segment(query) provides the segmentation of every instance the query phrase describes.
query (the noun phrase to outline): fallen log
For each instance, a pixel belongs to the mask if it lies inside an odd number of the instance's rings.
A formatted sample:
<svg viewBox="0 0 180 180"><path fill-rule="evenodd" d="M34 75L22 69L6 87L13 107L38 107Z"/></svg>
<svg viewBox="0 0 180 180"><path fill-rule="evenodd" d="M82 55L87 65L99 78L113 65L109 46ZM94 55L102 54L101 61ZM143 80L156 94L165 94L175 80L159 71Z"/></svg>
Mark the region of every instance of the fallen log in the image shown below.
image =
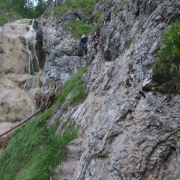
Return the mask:
<svg viewBox="0 0 180 180"><path fill-rule="evenodd" d="M0 133L0 137L1 137L6 134L10 132L15 129L29 120L43 110L39 109L33 113L29 116L21 121L17 124L14 126L10 128L12 129L10 129L5 132L1 134Z"/></svg>
<svg viewBox="0 0 180 180"><path fill-rule="evenodd" d="M5 132L1 134L0 133L0 137L1 137L15 129L29 120L33 117L40 112L45 110L49 108L52 104L55 97L55 95L56 83L52 93L42 96L43 95L37 95L33 98L36 100L36 105L40 108L37 110L29 116L21 121L10 129Z"/></svg>

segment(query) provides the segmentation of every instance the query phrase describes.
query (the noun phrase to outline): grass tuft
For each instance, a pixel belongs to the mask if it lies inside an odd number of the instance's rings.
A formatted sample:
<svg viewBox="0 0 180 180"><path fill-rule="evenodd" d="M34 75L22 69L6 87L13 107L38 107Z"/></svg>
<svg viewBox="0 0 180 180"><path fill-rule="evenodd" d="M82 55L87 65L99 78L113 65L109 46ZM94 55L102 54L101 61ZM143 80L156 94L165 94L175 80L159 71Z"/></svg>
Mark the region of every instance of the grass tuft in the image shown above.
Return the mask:
<svg viewBox="0 0 180 180"><path fill-rule="evenodd" d="M82 81L81 79L83 74L87 71L88 67L87 65L87 67L83 67L77 74L67 81L64 84L58 91L62 91L64 93L57 95L56 96L56 101L55 103L59 106L60 106L64 103L67 96L71 93L70 101L70 105L76 105L78 103L83 101L87 96L87 94L83 88Z"/></svg>
<svg viewBox="0 0 180 180"><path fill-rule="evenodd" d="M98 21L96 24L94 28L95 30L96 31L101 23L102 23L104 16L102 16Z"/></svg>
<svg viewBox="0 0 180 180"><path fill-rule="evenodd" d="M161 43L163 48L161 50L158 54L158 59L154 65L153 70L153 79L159 83L159 90L163 92L177 92L179 91L180 77L180 22L176 22L171 24L171 28L168 29L163 37L162 36Z"/></svg>
<svg viewBox="0 0 180 180"><path fill-rule="evenodd" d="M73 0L67 0L66 2L62 4L58 7L53 8L54 14L58 16L58 18L63 17L65 17L69 11L75 12L80 9L83 12L84 16L83 18L79 20L75 20L63 26L64 31L65 30L69 30L70 28L72 35L76 38L82 37L80 36L83 34L87 34L92 30L93 26L89 24L86 24L86 22L90 22L91 15L95 5L96 5L96 0L77 0L79 1ZM99 13L95 15L98 16L100 12L97 12Z"/></svg>
<svg viewBox="0 0 180 180"><path fill-rule="evenodd" d="M70 23L63 26L63 29L66 30L71 29L71 32L74 37L77 38L81 37L82 34L87 34L92 30L93 26L89 24L86 24L81 21L77 20L71 22Z"/></svg>
<svg viewBox="0 0 180 180"><path fill-rule="evenodd" d="M70 123L65 127L63 134L56 135L55 133L58 126L58 122L55 127L47 127L47 119L53 115L52 109L48 109L42 114L36 117L36 119L23 126L15 131L12 136L11 140L7 148L2 153L0 156L0 179L9 180L42 180L49 179L53 175L54 169L60 162L63 158L63 150L73 139L77 137L77 129L74 124Z"/></svg>
<svg viewBox="0 0 180 180"><path fill-rule="evenodd" d="M58 15L59 17L62 16L66 16L66 13L69 11L76 11L77 9L81 9L84 14L89 18L90 18L90 17L95 5L96 5L96 0L77 0L79 1L75 0L66 0L66 2L62 4L58 7L56 7L53 9L54 13Z"/></svg>

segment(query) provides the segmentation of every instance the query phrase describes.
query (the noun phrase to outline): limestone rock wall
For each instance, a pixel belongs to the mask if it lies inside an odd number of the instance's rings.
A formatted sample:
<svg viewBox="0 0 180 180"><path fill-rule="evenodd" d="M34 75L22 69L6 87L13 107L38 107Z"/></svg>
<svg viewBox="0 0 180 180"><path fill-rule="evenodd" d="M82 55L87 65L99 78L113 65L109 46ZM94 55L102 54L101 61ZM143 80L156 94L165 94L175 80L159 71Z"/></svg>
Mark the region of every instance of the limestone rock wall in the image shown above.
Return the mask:
<svg viewBox="0 0 180 180"><path fill-rule="evenodd" d="M43 39L43 47L44 51L46 54L46 59L44 68L45 76L41 79L43 83L42 92L48 92L48 88L51 83L52 79L53 79L60 83L61 84L68 80L71 77L77 72L79 71L81 67L86 65L87 63L87 58L86 54L82 48L80 46L80 38L78 39L74 38L70 33L63 30L63 25L72 21L75 20L75 16L74 12L69 11L65 17L58 17L58 15L54 15L54 11L51 11L53 7L59 6L64 1L56 1L45 11L48 11L52 13L48 16L47 17L44 13L38 20L39 32L40 33Z"/></svg>
<svg viewBox="0 0 180 180"><path fill-rule="evenodd" d="M69 154L64 162L64 174L57 169L53 179L100 180L127 180L180 179L179 166L179 144L180 139L179 128L180 126L178 117L159 105L153 102L151 98L145 98L139 94L140 86L139 64L140 60L140 40L139 31L140 23L142 27L142 68L143 84L146 84L147 93L155 97L161 102L178 112L180 107L179 95L162 94L154 90L154 85L151 78L152 74L152 66L156 59L155 55L159 49L159 40L172 21L180 20L180 2L177 0L158 1L146 0L130 0L126 1L108 0L104 1L98 1L91 18L100 9L104 18L97 31L100 37L101 46L97 55L95 57L90 40L86 60L90 65L87 73L83 75L84 86L88 92L88 96L84 103L73 108L69 107L65 112L61 109L55 114L51 121L51 124L56 117L61 121L65 121L67 117L73 119L80 126L79 133L80 138L72 143L69 147L69 152L76 152L74 158ZM78 69L84 62L83 58L77 54L72 54L77 47L77 40L73 39L69 32L64 32L62 28L64 21L58 21L52 13L48 20L43 16L39 19L41 26L40 30L44 38L48 43L43 45L46 52L46 58L44 83L53 77L62 82L68 79L75 72L75 67ZM76 148L74 145L77 141L80 142ZM71 166L67 166L70 162Z"/></svg>
<svg viewBox="0 0 180 180"><path fill-rule="evenodd" d="M15 123L21 120L32 113L32 110L35 110L35 104L34 95L36 92L40 92L39 85L39 81L38 77L40 73L38 74L39 69L33 51L33 41L35 30L32 32L30 31L32 20L30 19L19 20L11 23L6 24L0 28L0 49L3 50L0 54L0 133L11 127ZM34 59L34 68L35 74L28 74L29 68L29 53L26 47L26 37L29 43L28 45ZM37 55L38 57L38 51Z"/></svg>

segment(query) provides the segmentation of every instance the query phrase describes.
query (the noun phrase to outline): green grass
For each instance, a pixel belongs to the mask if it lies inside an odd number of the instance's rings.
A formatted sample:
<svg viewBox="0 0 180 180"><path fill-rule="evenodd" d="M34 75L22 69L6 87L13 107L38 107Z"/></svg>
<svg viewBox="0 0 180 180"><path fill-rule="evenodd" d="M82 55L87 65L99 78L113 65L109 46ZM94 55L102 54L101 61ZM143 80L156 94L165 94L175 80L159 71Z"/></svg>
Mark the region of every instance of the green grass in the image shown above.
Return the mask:
<svg viewBox="0 0 180 180"><path fill-rule="evenodd" d="M66 30L71 29L71 31L72 35L76 38L78 38L82 36L82 34L86 34L86 35L92 30L93 26L89 24L86 24L81 21L77 20L71 22L70 23L63 26L63 29Z"/></svg>
<svg viewBox="0 0 180 180"><path fill-rule="evenodd" d="M127 46L126 47L128 50L130 46L135 39L137 37L135 37L131 38L131 39L127 41Z"/></svg>
<svg viewBox="0 0 180 180"><path fill-rule="evenodd" d="M44 39L44 46L48 45L47 44L47 39Z"/></svg>
<svg viewBox="0 0 180 180"><path fill-rule="evenodd" d="M87 34L92 30L93 26L89 24L86 24L87 19L89 21L90 21L91 15L94 8L96 4L96 0L67 0L66 2L62 4L58 7L53 8L54 14L58 16L58 18L61 17L65 17L68 11L72 11L75 12L79 9L83 12L84 16L83 18L78 21L75 20L71 22L70 23L63 26L64 30L68 30L71 29L71 31L72 35L76 38L80 38L82 34Z"/></svg>
<svg viewBox="0 0 180 180"><path fill-rule="evenodd" d="M95 13L94 18L95 21L99 19L102 13L102 12L103 11L99 10Z"/></svg>
<svg viewBox="0 0 180 180"><path fill-rule="evenodd" d="M39 87L41 88L43 85L43 83L40 79L39 81Z"/></svg>
<svg viewBox="0 0 180 180"><path fill-rule="evenodd" d="M153 79L157 82L159 83L159 90L163 92L175 92L180 91L178 87L180 83L180 22L171 23L172 27L168 29L163 37L162 36L161 43L162 47L163 47L158 54L158 59L156 62L153 67Z"/></svg>
<svg viewBox="0 0 180 180"><path fill-rule="evenodd" d="M90 17L95 5L96 5L96 0L77 0L79 1L75 0L66 0L66 2L60 5L60 6L53 9L54 13L60 16L65 16L66 14L69 10L74 11L78 10L76 9L81 9L85 15L89 17L90 19Z"/></svg>
<svg viewBox="0 0 180 180"><path fill-rule="evenodd" d="M70 105L75 105L80 102L84 101L84 100L87 96L87 94L83 88L82 81L81 79L83 74L87 71L88 67L83 67L77 74L67 81L64 84L58 91L60 92L60 91L64 93L56 95L56 101L55 103L59 106L60 106L64 103L67 96L71 93L70 101Z"/></svg>
<svg viewBox="0 0 180 180"><path fill-rule="evenodd" d="M2 49L0 49L0 53L4 53L4 50Z"/></svg>
<svg viewBox="0 0 180 180"><path fill-rule="evenodd" d="M129 4L129 2L127 1L123 1L121 2L116 2L114 9L115 13L117 13L123 6L127 4L128 6Z"/></svg>
<svg viewBox="0 0 180 180"><path fill-rule="evenodd" d="M101 23L102 23L104 16L102 16L98 21L96 24L94 28L95 30L96 31Z"/></svg>
<svg viewBox="0 0 180 180"><path fill-rule="evenodd" d="M74 124L70 123L65 126L63 134L56 135L55 133L57 128L59 124L57 122L55 127L47 126L47 119L51 117L53 113L52 109L48 109L42 114L38 116L32 121L18 129L13 133L11 140L8 146L2 153L0 156L0 179L5 180L44 180L49 179L53 175L54 169L60 162L63 158L64 150L69 143L75 138L77 137L77 129Z"/></svg>

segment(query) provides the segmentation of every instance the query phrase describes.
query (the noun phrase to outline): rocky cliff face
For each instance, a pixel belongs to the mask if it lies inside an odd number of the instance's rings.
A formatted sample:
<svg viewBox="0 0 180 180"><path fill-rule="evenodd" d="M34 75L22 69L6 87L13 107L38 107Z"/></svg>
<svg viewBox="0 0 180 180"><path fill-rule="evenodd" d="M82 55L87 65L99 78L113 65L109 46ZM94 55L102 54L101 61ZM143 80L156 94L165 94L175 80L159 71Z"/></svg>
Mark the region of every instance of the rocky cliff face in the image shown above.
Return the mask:
<svg viewBox="0 0 180 180"><path fill-rule="evenodd" d="M63 29L63 25L70 22L74 20L75 17L74 12L69 12L66 18L63 17L59 19L59 17L55 15L53 15L53 10L49 16L43 15L38 19L39 32L42 36L43 38L43 47L46 54L46 60L44 69L45 75L41 80L42 80L44 86L43 86L42 90L43 92L47 92L49 88L48 88L51 83L52 78L61 84L68 80L71 77L80 70L81 67L86 65L88 63L86 62L87 58L85 52L80 48L79 44L80 40L78 39L73 38L70 32L65 32ZM64 3L62 2L64 1L59 1L57 2L55 1L47 11L49 11L58 4Z"/></svg>
<svg viewBox="0 0 180 180"><path fill-rule="evenodd" d="M156 59L155 54L159 48L159 39L171 22L176 20L180 20L180 3L178 0L156 1L148 0L140 1L124 1L109 0L105 1L98 1L93 11L92 18L98 11L102 11L103 20L97 31L100 37L101 46L98 53L95 57L91 41L88 42L88 52L85 58L80 54L73 54L78 47L78 40L72 38L71 33L62 31L62 25L72 20L70 15L57 21L56 16L52 12L48 19L42 16L39 20L43 37L48 43L43 45L46 52L46 58L44 83L53 77L62 82L68 79L81 66L87 61L90 65L88 71L83 77L84 86L88 92L88 96L84 103L73 108L69 107L66 111L59 110L52 119L51 124L55 118L65 121L67 117L73 119L80 127L80 138L73 142L69 148L67 158L63 163L63 171L57 169L53 179L78 179L95 180L99 179L108 180L119 179L128 180L176 179L180 179L179 166L179 118L175 115L156 103L148 96L144 97L139 93L140 87L140 38L139 31L140 23L142 26L141 32L142 50L142 70L143 88L150 95L155 97L169 107L178 112L180 108L179 95L162 94L154 90L154 85L151 79L152 73L152 66Z"/></svg>
<svg viewBox="0 0 180 180"><path fill-rule="evenodd" d="M2 132L9 128L15 123L21 120L31 113L35 109L35 105L34 94L40 92L39 85L39 81L38 77L43 73L38 73L39 69L38 64L36 57L40 57L38 50L35 58L34 48L38 43L35 39L35 30L32 26L33 24L32 20L28 19L23 20L19 20L12 23L5 24L4 26L0 27L0 47L1 51L0 56L0 114L0 132ZM38 59L42 61L40 64L44 64L42 58Z"/></svg>
<svg viewBox="0 0 180 180"><path fill-rule="evenodd" d="M42 15L36 22L39 28L38 35L43 42L43 49L46 54L46 56L39 50L39 56L46 57L44 69L44 75L41 79L44 84L40 91L44 93L48 92L52 85L52 79L61 84L71 77L84 65L89 64L89 68L86 74L83 75L83 84L88 94L84 103L72 107L61 106L48 123L53 124L55 119L64 122L70 119L76 123L79 127L79 138L73 141L67 150L66 158L56 170L53 179L85 180L150 180L155 179L159 180L180 179L179 166L180 126L179 117L153 101L150 96L156 97L158 100L173 110L178 112L180 108L179 95L162 94L155 90L155 84L152 80L152 66L156 59L155 55L159 49L159 40L172 21L180 20L180 2L177 0L156 1L148 0L137 0L120 1L114 0L98 0L91 17L92 25L94 20L100 12L99 18L103 21L89 33L89 39L87 49L87 54L79 45L79 39L76 39L71 35L70 30L64 31L62 26L76 19L78 20L85 16L80 8L75 11L69 10L61 17L57 16L51 8L58 6L65 2L62 0L56 0L47 10L49 14ZM30 113L31 107L21 110L26 105L28 100L20 98L24 84L28 78L26 89L31 89L32 85L34 81L32 75L28 75L28 52L25 45L25 39L18 35L24 35L28 32L27 27L30 28L30 24L29 20L17 21L22 25L20 30L15 24L5 26L6 32L1 27L1 36L3 40L0 45L6 53L0 53L1 61L1 71L0 98L1 102L0 111L0 115L1 121L8 121L8 114L12 115L11 121L16 121L19 117L15 116L20 112L25 114ZM140 24L141 26L142 64L142 77L143 89L148 94L145 98L138 92L141 88L140 65ZM99 35L101 44L96 55L93 48L92 36L95 29ZM20 47L21 53L14 51L12 44ZM9 56L16 57L16 62L11 63ZM12 36L12 30L16 30L16 37ZM29 36L28 40L32 40L33 36ZM20 108L12 110L12 106ZM34 90L31 94L29 90L29 94L33 96ZM42 60L40 69L44 63ZM16 94L12 93L16 88ZM22 106L16 106L19 102ZM12 104L7 106L8 103Z"/></svg>

